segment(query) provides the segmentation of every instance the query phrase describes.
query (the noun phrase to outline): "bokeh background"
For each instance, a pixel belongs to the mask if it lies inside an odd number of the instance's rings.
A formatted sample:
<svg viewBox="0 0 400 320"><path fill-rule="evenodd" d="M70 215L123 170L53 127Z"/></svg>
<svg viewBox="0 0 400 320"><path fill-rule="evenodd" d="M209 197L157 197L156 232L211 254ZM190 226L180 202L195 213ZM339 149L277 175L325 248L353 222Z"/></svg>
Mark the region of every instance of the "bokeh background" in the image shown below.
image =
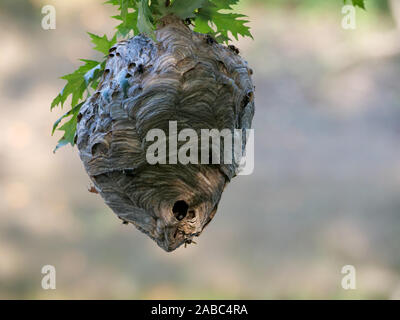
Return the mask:
<svg viewBox="0 0 400 320"><path fill-rule="evenodd" d="M236 44L253 68L256 88L256 116L254 122L256 137L255 174L236 178L225 191L217 215L195 245L167 254L132 226L124 226L98 196L87 192L89 180L81 164L76 150L69 146L52 153L60 134L50 137L52 123L66 110L49 111L50 103L65 83L58 78L80 66L78 58L96 58L86 31L110 35L117 22L108 17L116 13L101 0L0 0L0 7L0 286L0 298L67 299L187 299L191 298L298 299L400 299L400 1L367 0L367 11L357 10L357 29L351 31L342 29L341 0L243 1L239 9L250 17L255 41L243 38ZM57 8L57 30L46 31L41 28L41 7L48 3ZM41 268L49 263L57 269L57 289L46 291L41 288ZM357 269L357 289L346 291L341 288L341 268L349 263Z"/></svg>

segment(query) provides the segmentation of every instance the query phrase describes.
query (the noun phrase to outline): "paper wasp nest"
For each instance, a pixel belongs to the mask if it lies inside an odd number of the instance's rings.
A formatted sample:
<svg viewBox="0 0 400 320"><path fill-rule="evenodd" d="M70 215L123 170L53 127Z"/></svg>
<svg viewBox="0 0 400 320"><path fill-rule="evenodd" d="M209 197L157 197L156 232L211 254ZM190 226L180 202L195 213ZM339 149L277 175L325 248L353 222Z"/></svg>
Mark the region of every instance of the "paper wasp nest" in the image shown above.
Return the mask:
<svg viewBox="0 0 400 320"><path fill-rule="evenodd" d="M162 164L150 165L146 159L146 149L152 143L145 140L148 131L156 128L168 132L170 121L177 121L178 130L189 128L199 131L203 129L235 129L250 128L254 112L252 73L246 62L240 57L236 48L218 44L210 36L195 33L179 19L171 16L164 18L163 23L156 32L157 42L142 35L118 43L110 51L103 76L95 94L83 105L78 116L76 142L86 170L96 188L107 204L125 223L131 223L154 240L166 251L172 251L184 243L191 243L193 237L198 236L215 215L224 187L235 176L236 164Z"/></svg>

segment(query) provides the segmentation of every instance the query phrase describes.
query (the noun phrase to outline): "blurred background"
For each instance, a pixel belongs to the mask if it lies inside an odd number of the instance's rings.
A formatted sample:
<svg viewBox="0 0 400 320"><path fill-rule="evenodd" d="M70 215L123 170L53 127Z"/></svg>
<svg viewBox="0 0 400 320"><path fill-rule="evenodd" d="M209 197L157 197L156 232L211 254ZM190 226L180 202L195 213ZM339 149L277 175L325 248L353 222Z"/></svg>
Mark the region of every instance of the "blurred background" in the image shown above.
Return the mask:
<svg viewBox="0 0 400 320"><path fill-rule="evenodd" d="M345 30L341 27L343 1L289 0L242 1L239 10L249 16L255 40L243 39L235 43L253 68L256 88L255 145L256 158L254 175L236 177L225 191L216 217L195 244L168 254L132 226L123 226L98 195L88 193L89 180L79 159L77 150L67 146L52 154L61 132L51 137L51 125L65 110L49 111L51 101L65 84L59 77L73 71L80 63L79 58L96 58L86 32L111 35L117 21L108 18L116 11L101 0L0 0L0 128L0 298L69 299L201 299L205 298L260 299L366 299L400 299L400 1L367 0L367 11L357 10L357 30ZM44 31L41 27L41 7L48 3L57 8L57 30ZM55 265L57 272L57 290L41 289L42 265ZM345 291L341 286L343 265L354 265L357 272L357 289Z"/></svg>

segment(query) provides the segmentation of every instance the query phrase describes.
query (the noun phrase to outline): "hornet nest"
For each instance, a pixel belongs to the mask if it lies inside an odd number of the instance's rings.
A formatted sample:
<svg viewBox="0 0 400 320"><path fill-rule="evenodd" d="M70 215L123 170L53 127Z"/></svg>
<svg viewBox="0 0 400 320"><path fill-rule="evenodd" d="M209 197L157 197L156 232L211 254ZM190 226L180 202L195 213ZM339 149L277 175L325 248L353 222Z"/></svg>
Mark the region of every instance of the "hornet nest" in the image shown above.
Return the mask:
<svg viewBox="0 0 400 320"><path fill-rule="evenodd" d="M168 132L169 121L176 121L178 129L191 128L197 132L201 129L250 129L254 111L252 72L235 47L218 44L211 36L194 32L181 20L173 16L166 16L155 32L156 41L143 35L119 42L110 51L102 78L96 91L82 107L78 115L76 141L81 159L95 187L107 204L124 223L131 223L154 240L160 247L169 252L184 244L191 243L194 236L198 236L215 215L223 191L228 182L236 175L237 164L162 164L150 165L146 159L146 149L150 144L145 138L148 131L155 128Z"/></svg>

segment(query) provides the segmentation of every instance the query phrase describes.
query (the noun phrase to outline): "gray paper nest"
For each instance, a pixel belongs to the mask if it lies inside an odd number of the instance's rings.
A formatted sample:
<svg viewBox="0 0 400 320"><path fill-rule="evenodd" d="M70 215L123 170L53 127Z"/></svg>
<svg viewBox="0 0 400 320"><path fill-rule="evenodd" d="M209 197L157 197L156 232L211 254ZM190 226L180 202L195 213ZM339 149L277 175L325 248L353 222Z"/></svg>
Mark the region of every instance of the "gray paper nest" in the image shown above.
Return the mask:
<svg viewBox="0 0 400 320"><path fill-rule="evenodd" d="M193 237L198 236L215 215L224 188L235 175L237 164L205 165L160 164L150 165L146 159L146 149L150 143L144 140L148 131L155 128L168 132L169 121L177 120L178 129L191 128L197 131L201 129L250 129L254 112L252 71L234 48L218 44L209 36L194 32L179 19L169 15L156 32L157 42L142 35L118 43L110 51L103 76L95 94L83 105L78 116L76 140L80 155L86 170L98 191L109 207L126 223L131 223L154 240L166 251L172 251L184 243L191 243Z"/></svg>

